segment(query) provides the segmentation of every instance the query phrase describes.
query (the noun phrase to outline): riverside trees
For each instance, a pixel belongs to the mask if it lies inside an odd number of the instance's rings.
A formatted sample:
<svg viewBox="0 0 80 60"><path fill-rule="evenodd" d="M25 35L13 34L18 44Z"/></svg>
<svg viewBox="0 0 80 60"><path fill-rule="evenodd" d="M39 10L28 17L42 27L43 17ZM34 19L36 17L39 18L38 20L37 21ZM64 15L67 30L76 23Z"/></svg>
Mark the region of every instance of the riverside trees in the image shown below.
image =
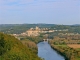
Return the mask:
<svg viewBox="0 0 80 60"><path fill-rule="evenodd" d="M56 36L56 40L54 37L54 39L49 41L50 44L52 48L56 50L62 55L67 59L65 60L80 60L80 49L77 50L77 49L72 48L68 46L66 42L68 41L64 39L62 41L62 39L58 37L58 39ZM71 41L72 41L72 40L71 39ZM63 44L63 42L64 42L64 43Z"/></svg>

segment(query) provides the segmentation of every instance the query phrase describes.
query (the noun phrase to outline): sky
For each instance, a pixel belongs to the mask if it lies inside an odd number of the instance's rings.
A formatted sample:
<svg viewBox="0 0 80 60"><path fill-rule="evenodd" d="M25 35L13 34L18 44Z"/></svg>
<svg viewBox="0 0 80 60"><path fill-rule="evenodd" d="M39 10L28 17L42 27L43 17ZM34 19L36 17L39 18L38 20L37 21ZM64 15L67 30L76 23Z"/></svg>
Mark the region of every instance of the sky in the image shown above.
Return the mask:
<svg viewBox="0 0 80 60"><path fill-rule="evenodd" d="M70 24L68 25L75 24L80 24L80 0L0 0L0 24L21 24L28 23L32 24L35 23L39 23L54 24L66 24L64 25L68 24L66 25Z"/></svg>

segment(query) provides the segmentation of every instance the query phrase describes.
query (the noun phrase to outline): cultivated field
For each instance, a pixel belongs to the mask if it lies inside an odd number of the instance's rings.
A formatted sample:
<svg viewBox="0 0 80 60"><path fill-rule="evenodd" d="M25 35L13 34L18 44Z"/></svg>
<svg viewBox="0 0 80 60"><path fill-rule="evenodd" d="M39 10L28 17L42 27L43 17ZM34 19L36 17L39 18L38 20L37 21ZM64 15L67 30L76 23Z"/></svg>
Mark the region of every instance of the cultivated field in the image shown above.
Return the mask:
<svg viewBox="0 0 80 60"><path fill-rule="evenodd" d="M69 47L73 48L77 49L75 48L80 48L80 44L68 44Z"/></svg>

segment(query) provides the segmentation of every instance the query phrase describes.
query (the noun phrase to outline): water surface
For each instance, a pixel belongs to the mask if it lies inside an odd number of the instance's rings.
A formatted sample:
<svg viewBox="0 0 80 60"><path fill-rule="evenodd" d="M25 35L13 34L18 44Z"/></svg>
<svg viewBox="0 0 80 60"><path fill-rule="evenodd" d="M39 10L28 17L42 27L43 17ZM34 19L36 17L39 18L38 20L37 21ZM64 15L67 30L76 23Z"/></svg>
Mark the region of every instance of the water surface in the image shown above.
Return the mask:
<svg viewBox="0 0 80 60"><path fill-rule="evenodd" d="M49 42L41 42L37 44L38 48L38 56L45 59L46 60L65 60L64 57L59 54L54 50L52 49L48 43Z"/></svg>

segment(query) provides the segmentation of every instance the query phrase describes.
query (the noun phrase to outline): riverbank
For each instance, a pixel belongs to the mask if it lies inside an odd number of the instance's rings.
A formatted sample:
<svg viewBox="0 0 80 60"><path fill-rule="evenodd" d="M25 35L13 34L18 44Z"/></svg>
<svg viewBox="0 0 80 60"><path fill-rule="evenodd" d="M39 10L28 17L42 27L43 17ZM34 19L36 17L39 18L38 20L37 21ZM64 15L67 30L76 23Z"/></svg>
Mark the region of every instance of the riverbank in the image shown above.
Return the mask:
<svg viewBox="0 0 80 60"><path fill-rule="evenodd" d="M51 48L58 52L60 55L64 56L65 60L69 60L69 58L64 54L63 53L60 48L60 50L59 51L58 47L51 45Z"/></svg>
<svg viewBox="0 0 80 60"><path fill-rule="evenodd" d="M55 45L52 41L50 42L49 43L53 49L54 49L60 54L65 57L65 60L80 60L80 51L77 50L69 47L70 46L64 45Z"/></svg>

